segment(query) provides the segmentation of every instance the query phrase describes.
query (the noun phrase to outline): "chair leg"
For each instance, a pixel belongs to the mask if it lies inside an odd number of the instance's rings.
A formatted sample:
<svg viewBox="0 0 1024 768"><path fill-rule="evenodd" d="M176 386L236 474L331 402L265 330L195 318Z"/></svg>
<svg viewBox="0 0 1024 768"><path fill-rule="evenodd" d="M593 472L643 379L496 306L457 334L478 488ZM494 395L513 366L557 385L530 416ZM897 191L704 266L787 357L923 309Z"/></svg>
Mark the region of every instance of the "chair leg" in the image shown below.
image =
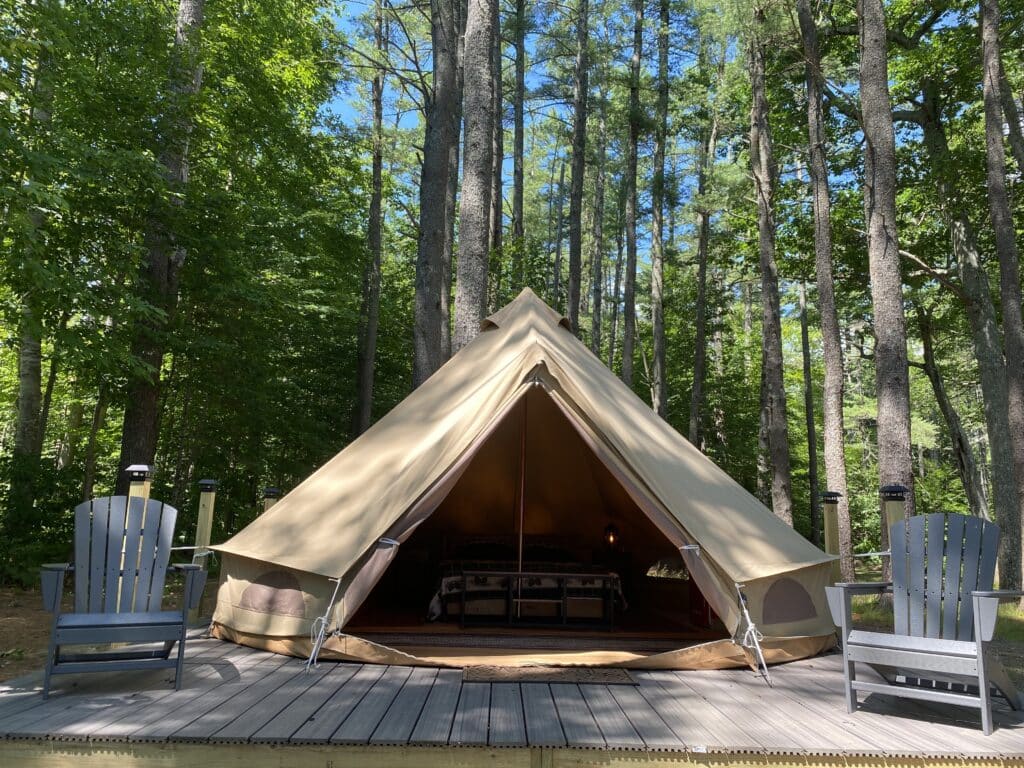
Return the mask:
<svg viewBox="0 0 1024 768"><path fill-rule="evenodd" d="M178 642L178 651L175 681L175 690L181 690L183 674L185 643L187 628L183 623L181 636Z"/></svg>
<svg viewBox="0 0 1024 768"><path fill-rule="evenodd" d="M990 735L993 730L993 722L991 700L991 688L988 678L986 666L987 664L984 653L979 653L978 664L978 684L982 724L983 731L985 735Z"/></svg>
<svg viewBox="0 0 1024 768"><path fill-rule="evenodd" d="M55 633L52 633L51 636L44 673L43 688L42 695L44 700L48 699L53 668L56 662L58 647L56 641Z"/></svg>
<svg viewBox="0 0 1024 768"><path fill-rule="evenodd" d="M855 663L848 659L846 647L843 651L844 677L845 693L846 697L848 713L854 713L857 708L857 701L856 694L853 687L853 682L855 678Z"/></svg>

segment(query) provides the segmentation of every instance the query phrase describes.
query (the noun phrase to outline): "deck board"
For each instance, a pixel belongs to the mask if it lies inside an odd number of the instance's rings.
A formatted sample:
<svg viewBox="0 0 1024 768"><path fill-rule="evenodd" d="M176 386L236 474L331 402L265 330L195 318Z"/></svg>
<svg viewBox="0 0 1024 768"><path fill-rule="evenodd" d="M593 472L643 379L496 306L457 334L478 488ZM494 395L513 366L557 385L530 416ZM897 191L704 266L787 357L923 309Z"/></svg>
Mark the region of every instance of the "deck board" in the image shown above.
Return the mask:
<svg viewBox="0 0 1024 768"><path fill-rule="evenodd" d="M607 744L577 684L552 684L550 688L566 740L569 746L578 747L596 747L603 748Z"/></svg>
<svg viewBox="0 0 1024 768"><path fill-rule="evenodd" d="M387 668L376 665L364 665L334 693L295 733L289 740L294 743L326 743L370 690L385 673Z"/></svg>
<svg viewBox="0 0 1024 768"><path fill-rule="evenodd" d="M523 707L521 687L516 683L496 683L491 686L491 696L489 742L490 746L522 746L528 744Z"/></svg>
<svg viewBox="0 0 1024 768"><path fill-rule="evenodd" d="M877 694L862 696L856 713L846 713L839 656L825 656L772 668L773 688L749 670L695 672L633 671L633 684L514 682L463 682L461 669L324 663L308 674L301 661L212 640L194 639L189 643L182 691L173 690L171 671L70 676L57 680L52 697L44 703L38 690L38 675L0 688L0 751L7 740L94 743L125 742L137 745L206 744L236 749L245 744L276 744L287 750L309 744L341 750L433 745L439 747L636 750L687 753L715 752L789 755L974 758L980 760L1024 758L1024 717L1001 704L995 708L996 732L984 737L976 710L903 700Z"/></svg>
<svg viewBox="0 0 1024 768"><path fill-rule="evenodd" d="M409 740L412 744L435 745L447 744L458 704L462 685L462 670L439 669L420 715L414 726Z"/></svg>
<svg viewBox="0 0 1024 768"><path fill-rule="evenodd" d="M419 718L438 672L436 668L418 667L413 669L385 714L369 739L370 743L379 744L406 744Z"/></svg>
<svg viewBox="0 0 1024 768"><path fill-rule="evenodd" d="M462 684L460 697L453 721L449 743L457 745L487 745L491 686L485 683L466 682Z"/></svg>

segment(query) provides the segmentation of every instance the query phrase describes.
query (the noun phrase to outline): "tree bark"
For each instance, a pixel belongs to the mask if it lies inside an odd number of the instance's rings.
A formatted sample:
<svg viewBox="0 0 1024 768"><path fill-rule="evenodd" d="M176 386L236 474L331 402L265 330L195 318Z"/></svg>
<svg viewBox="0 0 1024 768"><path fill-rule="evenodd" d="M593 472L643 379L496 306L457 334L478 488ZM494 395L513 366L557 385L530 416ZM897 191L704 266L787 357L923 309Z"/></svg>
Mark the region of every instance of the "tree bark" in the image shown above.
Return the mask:
<svg viewBox="0 0 1024 768"><path fill-rule="evenodd" d="M629 131L626 168L625 232L626 236L626 262L625 267L621 379L630 388L633 384L633 363L636 329L635 290L637 259L637 211L638 205L637 180L638 146L642 119L639 94L643 34L644 0L634 0L634 32L633 47L630 68L629 103Z"/></svg>
<svg viewBox="0 0 1024 768"><path fill-rule="evenodd" d="M922 105L916 114L923 133L924 144L939 193L943 216L950 231L952 250L957 263L961 290L971 335L974 355L978 363L985 419L991 454L993 503L998 521L1020 514L1018 488L1009 421L1007 374L997 317L987 274L982 265L974 227L964 206L956 175L957 171L950 155L942 118L939 84L929 79L924 82ZM930 331L930 325L919 310L918 325L924 330ZM965 480L965 490L971 491Z"/></svg>
<svg viewBox="0 0 1024 768"><path fill-rule="evenodd" d="M569 256L568 315L573 332L578 335L582 274L582 221L584 178L586 163L586 142L589 86L588 39L589 12L588 0L577 0L576 58L574 70L572 158L569 223Z"/></svg>
<svg viewBox="0 0 1024 768"><path fill-rule="evenodd" d="M451 249L450 229L453 225L455 184L451 178L453 164L458 167L459 107L461 99L459 84L459 0L431 0L431 31L433 58L433 86L426 99L425 130L419 196L419 215L420 219L415 284L413 386L418 386L443 364L445 358L443 341L445 324L444 309L449 282L445 280L445 248Z"/></svg>
<svg viewBox="0 0 1024 768"><path fill-rule="evenodd" d="M657 93L652 191L651 295L651 312L653 343L653 355L651 372L652 408L663 418L667 418L666 348L664 314L664 279L665 257L664 227L665 191L665 160L668 131L669 74L668 63L670 15L669 0L660 0L659 4Z"/></svg>
<svg viewBox="0 0 1024 768"><path fill-rule="evenodd" d="M371 194L367 238L369 257L364 278L363 330L358 360L357 398L353 432L356 437L370 426L373 398L375 362L379 319L381 279L382 238L383 104L384 70L382 66L375 74L371 85L373 134ZM382 0L376 0L374 34L377 53L382 59L386 56L387 41L383 16Z"/></svg>
<svg viewBox="0 0 1024 768"><path fill-rule="evenodd" d="M495 287L491 302L492 311L496 311L503 302L501 297L503 233L503 180L504 142L502 75L502 51L498 2L493 2L492 7L494 31L492 38L492 73L493 77L492 98L493 106L491 192L488 241L489 245L489 258L494 261Z"/></svg>
<svg viewBox="0 0 1024 768"><path fill-rule="evenodd" d="M874 321L876 385L878 416L878 460L881 486L900 484L907 488L907 515L914 512L914 478L911 454L910 426L911 422L906 334L896 217L896 153L888 81L886 22L882 0L858 0L861 111L865 143L864 184L867 243Z"/></svg>
<svg viewBox="0 0 1024 768"><path fill-rule="evenodd" d="M832 261L831 205L826 153L826 138L823 104L823 75L816 22L812 14L809 0L798 0L797 9L805 59L809 153L808 171L811 187L814 223L815 265L824 365L823 400L823 430L824 458L827 489L840 494L837 509L841 577L848 583L854 580L852 541L844 444L845 427L843 410L845 378L843 352L835 294Z"/></svg>
<svg viewBox="0 0 1024 768"><path fill-rule="evenodd" d="M621 298L621 286L623 266L624 246L626 183L620 179L616 223L616 255L614 275L612 288L613 292L613 299L610 324L610 332L608 352L608 369L614 372L619 320L619 309Z"/></svg>
<svg viewBox="0 0 1024 768"><path fill-rule="evenodd" d="M464 123L463 176L459 210L459 242L457 263L453 354L457 352L477 335L485 314L487 290L489 221L492 189L494 77L493 73L492 38L495 33L493 4L498 0L469 0L465 39L463 109Z"/></svg>
<svg viewBox="0 0 1024 768"><path fill-rule="evenodd" d="M980 5L988 193L990 216L999 260L1008 401L1008 418L1020 504L1013 511L1006 511L998 521L1002 532L999 559L1000 587L1017 591L1021 586L1021 508L1024 504L1024 325L1021 312L1021 281L1018 252L1005 171L1005 156L999 82L1000 60L999 34L1000 12L998 0L981 0Z"/></svg>
<svg viewBox="0 0 1024 768"><path fill-rule="evenodd" d="M808 448L808 482L810 494L810 506L811 542L819 546L823 545L822 535L819 481L818 477L817 436L814 409L813 383L811 367L808 319L807 314L805 283L801 282L799 286L799 304L801 331L801 343L803 370L805 423Z"/></svg>
<svg viewBox="0 0 1024 768"><path fill-rule="evenodd" d="M106 416L109 400L109 391L107 386L101 383L98 392L87 442L83 478L82 499L92 499L94 484L98 445L98 435L106 420Z"/></svg>
<svg viewBox="0 0 1024 768"><path fill-rule="evenodd" d="M707 360L707 279L710 239L711 212L705 199L710 173L714 160L717 145L718 129L717 109L709 102L710 113L708 126L700 140L697 150L697 271L694 357L688 428L688 440L703 451L702 417ZM702 38L699 52L700 66L709 67L709 41ZM718 68L720 79L723 72L724 57Z"/></svg>
<svg viewBox="0 0 1024 768"><path fill-rule="evenodd" d="M516 277L521 284L525 284L524 266L525 260L524 225L524 161L525 127L524 113L526 58L526 35L527 19L526 0L515 0L515 83L513 99L513 190L512 213L512 236L516 244L517 273Z"/></svg>
<svg viewBox="0 0 1024 768"><path fill-rule="evenodd" d="M153 464L159 432L159 406L161 387L161 372L169 323L176 309L179 273L186 257L185 249L178 240L168 211L157 211L151 216L145 237L145 252L140 283L142 296L148 304L160 310L162 317L137 322L133 332L132 355L146 367L147 373L129 382L116 484L118 494L127 492L128 479L124 469L133 464ZM167 206L180 207L189 175L189 143L194 122L192 102L201 87L202 69L200 38L206 0L179 0L167 99L161 116L160 159L170 197Z"/></svg>
<svg viewBox="0 0 1024 768"><path fill-rule="evenodd" d="M1024 173L1024 134L1022 130L1020 114L1000 57L997 62L999 69L999 89L1002 108L1008 128L1007 133L1011 150L1016 162L1019 173Z"/></svg>
<svg viewBox="0 0 1024 768"><path fill-rule="evenodd" d="M599 98L597 153L592 230L592 252L591 259L592 277L591 330L590 347L594 354L600 357L601 349L601 342L603 299L604 224L605 206L605 175L607 146L606 127L606 94L602 86Z"/></svg>
<svg viewBox="0 0 1024 768"><path fill-rule="evenodd" d="M939 409L942 414L948 429L958 470L968 503L971 514L982 519L988 519L988 506L981 474L975 461L969 438L963 427L960 419L947 394L943 380L935 359L931 319L922 307L917 307L918 327L923 348L923 368L931 384Z"/></svg>
<svg viewBox="0 0 1024 768"><path fill-rule="evenodd" d="M774 187L777 174L769 125L765 78L765 44L756 31L750 50L752 93L750 132L751 160L758 214L758 234L762 292L762 317L764 396L762 401L770 460L772 507L774 514L788 524L792 525L792 487L784 380L779 289L775 250ZM763 8L755 10L755 25L763 30L765 21Z"/></svg>
<svg viewBox="0 0 1024 768"><path fill-rule="evenodd" d="M564 235L564 196L565 164L564 160L560 162L559 170L558 193L556 213L555 239L555 252L552 276L552 292L555 305L557 309L561 310L563 306L561 297L562 287L561 281L562 273L562 258Z"/></svg>

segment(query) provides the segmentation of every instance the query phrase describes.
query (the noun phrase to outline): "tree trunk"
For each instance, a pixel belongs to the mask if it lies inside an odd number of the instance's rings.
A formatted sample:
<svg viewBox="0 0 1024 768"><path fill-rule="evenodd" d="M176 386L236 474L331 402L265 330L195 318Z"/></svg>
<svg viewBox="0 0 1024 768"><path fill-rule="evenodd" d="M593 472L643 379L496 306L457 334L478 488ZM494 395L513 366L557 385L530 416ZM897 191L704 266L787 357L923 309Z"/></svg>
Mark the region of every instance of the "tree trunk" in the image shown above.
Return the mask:
<svg viewBox="0 0 1024 768"><path fill-rule="evenodd" d="M55 466L58 471L63 471L73 464L77 456L77 451L80 440L80 433L84 411L84 406L80 400L76 399L70 404L67 425L57 453Z"/></svg>
<svg viewBox="0 0 1024 768"><path fill-rule="evenodd" d="M846 582L854 581L851 529L844 444L844 360L835 295L832 260L831 206L826 151L826 139L823 105L823 76L816 23L812 14L809 0L798 0L797 8L804 50L809 148L808 167L813 206L814 224L815 265L824 365L823 402L823 430L824 458L827 489L841 494L837 508L841 578Z"/></svg>
<svg viewBox="0 0 1024 768"><path fill-rule="evenodd" d="M612 287L613 293L612 313L610 323L610 334L608 352L608 369L614 372L614 368L619 322L619 309L621 298L621 287L624 250L625 208L625 201L626 183L621 179L619 187L616 224L616 257L613 283Z"/></svg>
<svg viewBox="0 0 1024 768"><path fill-rule="evenodd" d="M485 315L487 288L489 223L492 187L494 78L493 73L492 38L495 33L493 4L498 0L469 0L465 39L463 106L464 122L463 176L459 210L459 238L457 263L453 354L457 352L477 335Z"/></svg>
<svg viewBox="0 0 1024 768"><path fill-rule="evenodd" d="M907 488L906 503L908 516L914 512L914 479L911 456L909 379L908 375L906 333L896 220L896 154L888 81L886 22L882 0L858 0L860 59L860 84L862 123L865 139L864 185L867 243L874 321L876 385L878 416L878 460L881 486L900 484Z"/></svg>
<svg viewBox="0 0 1024 768"><path fill-rule="evenodd" d="M370 426L373 399L374 375L380 303L382 244L383 102L384 72L382 67L375 74L372 84L373 136L371 192L367 238L369 258L364 277L363 308L363 326L358 361L357 397L353 434L359 436ZM382 0L376 0L374 35L378 55L383 59L386 55L387 44L383 14Z"/></svg>
<svg viewBox="0 0 1024 768"><path fill-rule="evenodd" d="M592 275L591 332L590 347L594 354L599 357L601 353L601 337L602 323L604 240L605 189L606 145L606 94L602 86L599 98L598 139L592 229L592 252L591 261Z"/></svg>
<svg viewBox="0 0 1024 768"><path fill-rule="evenodd" d="M42 392L41 377L41 329L27 300L22 306L19 334L18 363L18 390L17 413L11 471L11 482L8 511L4 519L6 537L10 540L22 540L28 531L35 530L32 524L35 495L35 484L41 447L40 420Z"/></svg>
<svg viewBox="0 0 1024 768"><path fill-rule="evenodd" d="M525 123L524 119L526 48L525 40L527 23L526 10L526 0L515 0L515 85L513 99L513 120L514 124L513 149L513 190L512 213L512 235L515 243L517 266L516 279L525 286L524 264L525 260L524 225L524 155Z"/></svg>
<svg viewBox="0 0 1024 768"><path fill-rule="evenodd" d="M564 192L565 164L562 160L559 169L558 193L556 214L555 241L555 253L552 277L552 293L556 309L561 310L563 305L561 299L562 252L564 236Z"/></svg>
<svg viewBox="0 0 1024 768"><path fill-rule="evenodd" d="M1019 258L1008 190L1006 186L1005 162L999 79L1000 61L999 34L1000 12L998 0L980 0L988 194L990 215L999 262L1007 381L1009 426L1020 504L998 520L1002 532L999 559L1000 587L1018 591L1021 587L1021 508L1024 504L1024 326L1021 313L1021 288Z"/></svg>
<svg viewBox="0 0 1024 768"><path fill-rule="evenodd" d="M669 0L660 0L659 5L657 94L653 177L652 184L651 299L651 312L653 343L653 354L651 374L652 408L663 418L667 418L666 349L664 315L664 278L665 256L664 228L665 190L665 160L668 125L669 78L668 61L670 14Z"/></svg>
<svg viewBox="0 0 1024 768"><path fill-rule="evenodd" d="M989 519L987 500L985 496L984 483L974 457L969 438L961 423L959 416L947 395L941 373L935 360L931 319L922 308L917 307L918 326L923 348L923 368L931 383L936 402L948 428L955 458L971 514L982 519Z"/></svg>
<svg viewBox="0 0 1024 768"><path fill-rule="evenodd" d="M709 256L711 213L704 198L707 192L710 171L714 162L718 132L717 110L710 104L709 124L699 141L697 160L697 271L694 357L688 428L688 440L702 451L703 444L701 415L704 405L704 389L707 361L707 277ZM709 40L701 39L699 56L702 66L709 66L708 56ZM724 56L718 72L721 78Z"/></svg>
<svg viewBox="0 0 1024 768"><path fill-rule="evenodd" d="M803 371L805 424L808 447L808 482L810 494L810 506L811 542L818 546L823 546L820 507L819 503L820 495L818 475L817 438L814 405L813 384L811 366L808 322L806 302L806 287L802 281L799 286L799 303L801 330L801 343Z"/></svg>
<svg viewBox="0 0 1024 768"><path fill-rule="evenodd" d="M792 525L792 489L784 380L779 289L775 250L774 193L776 170L768 118L769 108L765 91L765 45L756 32L750 50L752 93L750 136L751 159L758 213L758 234L762 292L762 317L764 396L762 400L770 459L772 507L775 516ZM759 28L765 28L764 10L755 9L755 22Z"/></svg>
<svg viewBox="0 0 1024 768"><path fill-rule="evenodd" d="M952 250L957 262L961 289L972 340L974 354L978 364L985 419L991 454L993 503L997 521L1019 516L1018 486L1008 416L1007 373L1001 343L1001 335L987 274L982 265L974 227L962 202L963 194L958 188L957 169L951 159L941 114L940 87L934 80L924 82L922 107L917 112L931 169L937 185L944 218L950 231ZM926 320L919 313L918 326L931 330L929 325L921 326Z"/></svg>
<svg viewBox="0 0 1024 768"><path fill-rule="evenodd" d="M1002 108L1008 128L1007 134L1010 146L1018 168L1018 173L1024 173L1024 134L1022 130L1020 114L1000 57L997 62L999 69L999 91Z"/></svg>
<svg viewBox="0 0 1024 768"><path fill-rule="evenodd" d="M577 47L574 74L571 188L570 193L569 238L568 316L573 333L579 335L579 320L582 274L582 219L584 180L586 161L586 132L587 128L589 80L588 75L588 0L578 0L576 39Z"/></svg>
<svg viewBox="0 0 1024 768"><path fill-rule="evenodd" d="M493 77L492 98L493 105L491 191L488 244L489 250L489 257L494 263L495 286L490 302L491 311L495 311L504 303L502 296L503 260L502 256L503 242L503 180L504 142L502 76L502 50L498 9L498 3L494 2L492 6L494 30L492 38L492 73Z"/></svg>
<svg viewBox="0 0 1024 768"><path fill-rule="evenodd" d="M94 486L98 444L98 435L105 422L109 399L108 386L101 384L98 391L97 398L93 413L86 449L82 494L83 500L92 498Z"/></svg>
<svg viewBox="0 0 1024 768"><path fill-rule="evenodd" d="M444 363L443 332L445 320L442 306L447 303L442 294L446 292L444 253L447 239L450 250L449 230L452 223L447 212L453 210L454 184L450 183L453 156L457 167L460 91L458 86L459 8L460 0L431 0L431 29L433 60L433 87L426 99L425 131L419 195L420 221L416 268L414 338L413 387L419 386Z"/></svg>
<svg viewBox="0 0 1024 768"><path fill-rule="evenodd" d="M159 407L161 387L161 373L168 327L177 305L178 276L187 254L173 230L173 217L169 211L160 211L151 216L145 237L145 250L140 289L145 302L163 311L162 317L137 322L133 332L132 353L147 369L147 373L129 382L116 484L117 493L127 493L128 478L124 470L132 464L153 464L159 432ZM168 205L173 208L181 206L189 174L189 142L194 122L191 102L201 87L202 71L200 36L206 0L179 0L171 69L168 84L168 97L163 110L160 160L165 170L165 179L170 195Z"/></svg>
<svg viewBox="0 0 1024 768"><path fill-rule="evenodd" d="M637 213L638 205L637 182L637 153L642 119L639 94L643 34L644 0L635 0L634 11L634 36L630 72L629 99L629 131L625 182L626 186L625 216L626 244L626 261L625 265L621 380L631 388L633 383L633 362L636 331L635 290L637 259Z"/></svg>

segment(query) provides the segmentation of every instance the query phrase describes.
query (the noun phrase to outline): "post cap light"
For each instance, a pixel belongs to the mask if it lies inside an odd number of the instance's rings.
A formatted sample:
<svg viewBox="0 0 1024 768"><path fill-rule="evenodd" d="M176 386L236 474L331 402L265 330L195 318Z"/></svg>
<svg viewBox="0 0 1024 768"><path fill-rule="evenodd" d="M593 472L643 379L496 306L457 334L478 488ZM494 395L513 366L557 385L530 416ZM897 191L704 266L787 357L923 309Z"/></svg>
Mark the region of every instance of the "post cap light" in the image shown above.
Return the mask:
<svg viewBox="0 0 1024 768"><path fill-rule="evenodd" d="M838 492L834 491L825 491L821 493L821 498L824 503L838 503L839 499L842 498L842 494Z"/></svg>
<svg viewBox="0 0 1024 768"><path fill-rule="evenodd" d="M199 481L198 485L201 492L207 493L208 492L215 492L219 484L218 480L212 479L204 479Z"/></svg>
<svg viewBox="0 0 1024 768"><path fill-rule="evenodd" d="M880 490L883 500L888 501L905 501L907 489L904 485L895 484L884 486Z"/></svg>
<svg viewBox="0 0 1024 768"><path fill-rule="evenodd" d="M263 499L277 499L281 497L281 492L279 488L273 487L266 487L263 491Z"/></svg>
<svg viewBox="0 0 1024 768"><path fill-rule="evenodd" d="M151 465L141 464L134 464L127 467L125 471L128 473L130 480L135 481L143 481L149 478L153 472L153 468Z"/></svg>

